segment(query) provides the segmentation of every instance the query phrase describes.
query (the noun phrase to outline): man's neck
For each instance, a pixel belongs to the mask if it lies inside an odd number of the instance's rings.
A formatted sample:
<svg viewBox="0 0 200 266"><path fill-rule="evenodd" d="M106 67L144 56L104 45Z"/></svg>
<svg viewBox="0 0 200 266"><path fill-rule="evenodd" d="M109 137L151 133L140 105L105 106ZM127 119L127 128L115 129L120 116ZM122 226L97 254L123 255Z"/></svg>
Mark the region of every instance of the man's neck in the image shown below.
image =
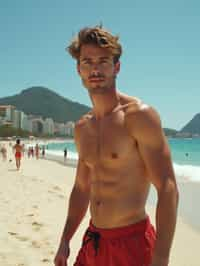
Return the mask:
<svg viewBox="0 0 200 266"><path fill-rule="evenodd" d="M104 117L112 112L119 104L119 98L117 94L115 87L114 89L110 90L107 92L100 94L91 94L90 92L90 97L93 104L93 112L95 116L96 119L98 120Z"/></svg>

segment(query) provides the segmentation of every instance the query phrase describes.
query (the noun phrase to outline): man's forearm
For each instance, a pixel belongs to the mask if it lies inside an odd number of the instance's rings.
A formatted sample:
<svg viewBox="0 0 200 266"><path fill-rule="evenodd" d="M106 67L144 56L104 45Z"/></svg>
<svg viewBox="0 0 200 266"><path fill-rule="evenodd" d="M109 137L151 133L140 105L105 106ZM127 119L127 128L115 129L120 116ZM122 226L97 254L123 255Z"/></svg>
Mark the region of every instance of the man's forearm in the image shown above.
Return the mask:
<svg viewBox="0 0 200 266"><path fill-rule="evenodd" d="M62 240L65 240L69 242L72 237L76 231L78 227L86 213L89 203L89 193L84 192L75 187L74 187L71 193L69 204L68 213L66 223L63 232L62 236Z"/></svg>
<svg viewBox="0 0 200 266"><path fill-rule="evenodd" d="M169 260L170 249L172 244L175 229L176 223L177 212L178 200L178 193L177 189L176 184L170 181L158 192L158 202L156 212L156 240L154 252L153 257L153 262L156 261L164 261L162 262L164 263L160 265L168 265L167 261ZM165 264L164 262L165 260L166 262ZM157 265L156 262L155 265Z"/></svg>

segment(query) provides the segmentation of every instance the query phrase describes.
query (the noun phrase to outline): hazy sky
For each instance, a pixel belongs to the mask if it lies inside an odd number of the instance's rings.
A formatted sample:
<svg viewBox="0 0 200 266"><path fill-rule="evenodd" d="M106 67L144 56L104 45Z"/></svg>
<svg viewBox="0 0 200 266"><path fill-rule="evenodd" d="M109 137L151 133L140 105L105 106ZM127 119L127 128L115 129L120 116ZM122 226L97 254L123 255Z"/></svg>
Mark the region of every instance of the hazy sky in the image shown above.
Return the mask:
<svg viewBox="0 0 200 266"><path fill-rule="evenodd" d="M48 87L61 95L70 99L84 104L91 105L87 92L83 87L76 72L75 61L65 52L65 48L79 29L85 26L93 26L102 22L106 28L119 35L123 48L123 55L121 59L121 69L117 82L118 89L130 95L137 96L147 103L154 106L160 114L164 127L179 129L187 123L195 114L200 112L200 1L187 0L145 1L124 0L120 1L109 0L93 1L86 0L82 1L52 0L0 0L0 97L16 94L29 87L38 85Z"/></svg>

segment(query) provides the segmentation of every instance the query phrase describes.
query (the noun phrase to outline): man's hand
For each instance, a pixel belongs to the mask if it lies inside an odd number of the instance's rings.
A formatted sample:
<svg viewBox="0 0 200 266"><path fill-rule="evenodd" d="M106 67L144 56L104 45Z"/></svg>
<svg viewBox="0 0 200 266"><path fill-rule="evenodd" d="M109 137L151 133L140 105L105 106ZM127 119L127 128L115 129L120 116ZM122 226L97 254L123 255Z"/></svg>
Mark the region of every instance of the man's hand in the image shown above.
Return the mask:
<svg viewBox="0 0 200 266"><path fill-rule="evenodd" d="M54 262L55 266L67 266L67 260L69 256L70 253L69 244L67 241L62 240L60 244L59 248L55 257Z"/></svg>

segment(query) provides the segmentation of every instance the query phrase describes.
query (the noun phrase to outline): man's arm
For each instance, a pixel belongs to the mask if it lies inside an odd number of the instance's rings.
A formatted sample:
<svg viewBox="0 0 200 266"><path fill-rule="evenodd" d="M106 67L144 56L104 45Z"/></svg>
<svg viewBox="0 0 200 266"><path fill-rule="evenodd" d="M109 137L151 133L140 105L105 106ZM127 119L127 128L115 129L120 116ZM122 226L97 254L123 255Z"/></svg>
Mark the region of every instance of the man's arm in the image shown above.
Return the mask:
<svg viewBox="0 0 200 266"><path fill-rule="evenodd" d="M69 255L69 244L71 239L76 231L87 211L89 203L89 170L85 164L79 158L75 183L72 190L69 201L68 213L65 226L61 237L60 245L55 258L55 265L58 266L66 266L66 261Z"/></svg>
<svg viewBox="0 0 200 266"><path fill-rule="evenodd" d="M79 159L77 170L76 180L74 185L70 196L68 212L67 219L63 232L62 237L62 239L66 240L69 242L71 239L82 220L86 213L89 203L89 174L89 170L85 164Z"/></svg>
<svg viewBox="0 0 200 266"><path fill-rule="evenodd" d="M69 245L70 241L77 229L86 213L89 204L90 190L90 170L85 164L83 160L79 157L78 163L75 182L70 196L69 203L68 212L65 226L62 235L60 245L55 258L55 266L67 266L66 261L69 255ZM77 147L79 151L78 138L79 140L78 134L76 129L75 134L75 139Z"/></svg>
<svg viewBox="0 0 200 266"><path fill-rule="evenodd" d="M130 112L127 116L127 125L138 145L139 152L144 162L148 174L149 180L156 188L158 198L156 210L156 231L157 233L155 247L153 257L152 266L167 266L174 233L175 229L177 213L178 197L178 192L176 183L168 145L162 129L158 114L151 108L147 106L142 106L138 111Z"/></svg>

